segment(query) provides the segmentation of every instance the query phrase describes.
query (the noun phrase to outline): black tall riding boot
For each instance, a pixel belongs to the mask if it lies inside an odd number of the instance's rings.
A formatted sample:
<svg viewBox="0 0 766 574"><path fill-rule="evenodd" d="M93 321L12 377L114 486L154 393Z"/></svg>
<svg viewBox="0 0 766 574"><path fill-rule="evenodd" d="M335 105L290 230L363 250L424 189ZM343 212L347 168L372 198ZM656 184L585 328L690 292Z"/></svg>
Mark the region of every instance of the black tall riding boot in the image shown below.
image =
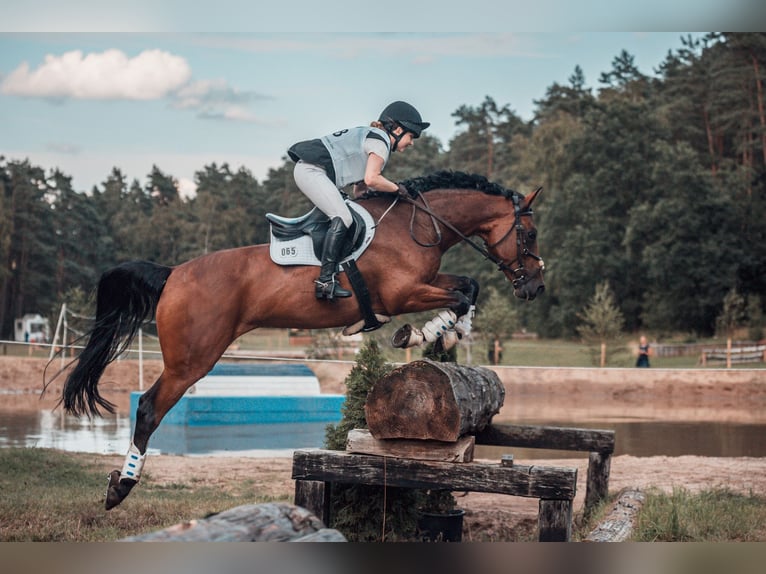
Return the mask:
<svg viewBox="0 0 766 574"><path fill-rule="evenodd" d="M342 288L336 278L341 250L347 232L347 228L340 217L334 217L331 221L323 246L322 260L319 277L315 281L315 294L317 299L323 299L332 300L336 298L343 298L350 297L353 293Z"/></svg>

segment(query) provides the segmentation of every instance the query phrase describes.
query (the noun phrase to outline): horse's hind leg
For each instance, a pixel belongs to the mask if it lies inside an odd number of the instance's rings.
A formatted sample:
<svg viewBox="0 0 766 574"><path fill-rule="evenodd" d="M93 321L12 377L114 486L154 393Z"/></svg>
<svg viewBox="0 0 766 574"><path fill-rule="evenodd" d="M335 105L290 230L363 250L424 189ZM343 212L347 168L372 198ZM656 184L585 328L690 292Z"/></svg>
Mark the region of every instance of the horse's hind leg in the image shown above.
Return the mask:
<svg viewBox="0 0 766 574"><path fill-rule="evenodd" d="M110 473L105 505L106 511L120 504L128 495L134 486L139 482L146 455L149 439L166 413L181 397L184 393L196 380L188 381L171 377L164 371L153 386L140 397L138 408L136 412L136 424L132 440L122 470L115 470Z"/></svg>

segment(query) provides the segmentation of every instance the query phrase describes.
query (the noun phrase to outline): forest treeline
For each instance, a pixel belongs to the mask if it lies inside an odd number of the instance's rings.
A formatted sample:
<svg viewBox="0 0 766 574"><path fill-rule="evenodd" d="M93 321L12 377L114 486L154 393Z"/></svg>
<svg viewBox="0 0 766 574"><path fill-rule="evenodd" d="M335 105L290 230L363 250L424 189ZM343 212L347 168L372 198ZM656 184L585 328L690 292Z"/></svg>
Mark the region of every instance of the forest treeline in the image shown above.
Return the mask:
<svg viewBox="0 0 766 574"><path fill-rule="evenodd" d="M482 103L460 106L453 114L458 132L446 145L425 133L411 151L393 155L385 174L396 181L444 169L477 173L523 194L543 185L545 189L535 209L541 253L546 263L546 294L531 304L518 303L523 326L544 336L572 336L577 333L578 317L600 283L608 282L628 329L712 335L727 294L735 292L761 313L766 289L766 97L764 93L766 34L710 34L698 38L682 37L651 75L638 69L631 54L624 51L613 58L611 70L601 73L596 88L588 87L579 65L565 83L553 82L535 103L534 119L525 122L504 100L512 94L487 95ZM175 177L154 165L143 186L116 167L93 190L75 191L67 174L32 164L26 159L0 157L0 337L12 337L12 318L36 311L55 317L62 301L93 289L102 271L124 260L147 259L172 265L214 250L269 241L266 211L294 217L307 211L310 205L295 186L288 156L260 182L246 168L212 163L195 173L196 196L180 198ZM512 297L501 273L471 250L459 247L448 252L443 268L478 278L486 298L489 286Z"/></svg>

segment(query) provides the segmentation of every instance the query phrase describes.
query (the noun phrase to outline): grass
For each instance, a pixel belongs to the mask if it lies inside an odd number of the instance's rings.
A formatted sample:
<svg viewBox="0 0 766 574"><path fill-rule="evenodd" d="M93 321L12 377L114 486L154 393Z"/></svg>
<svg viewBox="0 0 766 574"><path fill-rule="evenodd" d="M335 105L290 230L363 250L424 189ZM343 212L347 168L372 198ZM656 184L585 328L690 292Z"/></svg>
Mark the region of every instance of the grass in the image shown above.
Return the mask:
<svg viewBox="0 0 766 574"><path fill-rule="evenodd" d="M88 542L111 541L145 532L161 529L180 522L209 515L239 505L274 501L275 499L255 496L252 482L235 480L224 489L197 485L192 481L167 484L155 484L149 472L141 486L141 496L132 500L128 508L118 507L108 512L102 508L107 479L102 466L90 455L64 453L47 449L28 449L10 448L0 450L0 542Z"/></svg>
<svg viewBox="0 0 766 574"><path fill-rule="evenodd" d="M749 542L766 540L766 498L758 496L737 493L725 488L718 488L692 493L683 488L675 488L671 494L649 489L632 539L636 541L651 542Z"/></svg>

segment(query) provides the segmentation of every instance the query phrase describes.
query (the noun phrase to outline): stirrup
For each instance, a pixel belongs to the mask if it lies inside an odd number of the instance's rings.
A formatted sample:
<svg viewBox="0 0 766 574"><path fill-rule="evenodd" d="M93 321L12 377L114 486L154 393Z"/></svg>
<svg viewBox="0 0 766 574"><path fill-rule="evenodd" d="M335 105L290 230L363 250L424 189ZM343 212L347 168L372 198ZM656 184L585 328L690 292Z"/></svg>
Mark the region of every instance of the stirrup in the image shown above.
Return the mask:
<svg viewBox="0 0 766 574"><path fill-rule="evenodd" d="M351 292L341 287L334 274L326 281L322 281L321 277L315 280L315 297L320 300L326 299L331 301L336 298L345 298L353 296Z"/></svg>

